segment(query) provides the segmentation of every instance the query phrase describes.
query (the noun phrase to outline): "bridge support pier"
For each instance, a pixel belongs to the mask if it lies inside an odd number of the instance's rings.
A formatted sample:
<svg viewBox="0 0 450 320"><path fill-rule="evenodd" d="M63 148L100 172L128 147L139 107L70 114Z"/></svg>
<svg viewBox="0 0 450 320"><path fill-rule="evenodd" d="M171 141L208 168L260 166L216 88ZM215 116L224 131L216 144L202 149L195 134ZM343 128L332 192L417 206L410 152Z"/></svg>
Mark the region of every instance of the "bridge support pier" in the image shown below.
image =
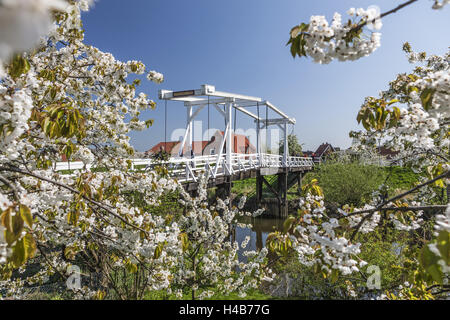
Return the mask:
<svg viewBox="0 0 450 320"><path fill-rule="evenodd" d="M275 198L268 198L265 202L264 200L264 205L266 208L272 206L269 204L274 204L273 201L274 199L278 205L271 209L274 211L271 213L281 218L287 218L289 210L288 205L287 194L289 186L288 180L289 170L288 168L284 168L282 172L276 174L276 183L272 184L267 181L260 171L258 171L256 179L256 198L258 207L262 207L263 199L263 183L268 188Z"/></svg>
<svg viewBox="0 0 450 320"><path fill-rule="evenodd" d="M298 188L297 186L298 192L298 194L301 195L302 189L302 180L303 176L302 172L299 172L298 176L297 180L298 178L297 184L298 182Z"/></svg>
<svg viewBox="0 0 450 320"><path fill-rule="evenodd" d="M279 173L278 176L279 197L280 203L280 218L284 218L288 217L288 203L287 199L288 185L288 170L289 169L285 168L282 173Z"/></svg>
<svg viewBox="0 0 450 320"><path fill-rule="evenodd" d="M264 178L263 177L261 174L260 170L257 171L256 184L256 199L258 207L260 207L262 200L263 181Z"/></svg>

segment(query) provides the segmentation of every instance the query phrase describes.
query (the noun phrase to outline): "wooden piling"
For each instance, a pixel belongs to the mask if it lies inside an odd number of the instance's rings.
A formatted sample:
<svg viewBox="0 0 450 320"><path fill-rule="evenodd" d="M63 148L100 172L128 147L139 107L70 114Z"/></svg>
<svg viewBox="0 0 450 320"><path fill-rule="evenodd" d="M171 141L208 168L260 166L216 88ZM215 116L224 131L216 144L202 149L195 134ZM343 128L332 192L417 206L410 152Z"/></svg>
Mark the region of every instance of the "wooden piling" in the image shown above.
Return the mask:
<svg viewBox="0 0 450 320"><path fill-rule="evenodd" d="M261 208L262 196L263 182L263 178L261 174L260 170L257 171L256 184L256 194L257 206Z"/></svg>
<svg viewBox="0 0 450 320"><path fill-rule="evenodd" d="M301 194L302 190L302 180L303 176L302 172L299 172L298 175L298 188L297 188L299 195Z"/></svg>
<svg viewBox="0 0 450 320"><path fill-rule="evenodd" d="M288 185L288 168L285 168L282 173L278 173L278 181L280 200L280 217L285 219L288 215L288 203L287 199Z"/></svg>

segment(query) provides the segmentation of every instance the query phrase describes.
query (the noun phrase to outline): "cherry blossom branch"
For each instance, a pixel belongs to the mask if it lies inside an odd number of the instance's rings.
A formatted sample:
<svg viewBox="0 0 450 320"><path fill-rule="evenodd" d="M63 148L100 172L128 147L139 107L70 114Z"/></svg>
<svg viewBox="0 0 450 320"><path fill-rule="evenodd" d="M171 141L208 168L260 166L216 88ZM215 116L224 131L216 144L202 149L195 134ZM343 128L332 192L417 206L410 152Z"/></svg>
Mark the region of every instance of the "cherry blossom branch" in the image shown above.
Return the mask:
<svg viewBox="0 0 450 320"><path fill-rule="evenodd" d="M380 211L393 210L389 208L383 208L388 204L395 201L400 199L420 189L423 187L433 183L450 175L450 171L448 171L438 176L433 179L419 185L401 194L394 197L383 202L374 209L369 209L370 214L364 216L358 224L350 239L352 241L365 221L373 216L375 212ZM343 218L356 215L365 213L365 211L358 211L344 217Z"/></svg>
<svg viewBox="0 0 450 320"><path fill-rule="evenodd" d="M140 231L144 232L145 235L149 233L145 230L128 222L127 220L123 218L101 203L91 199L87 196L83 195L77 190L71 187L64 184L38 175L31 172L24 171L17 168L9 167L0 167L0 171L9 171L14 172L25 175L31 176L37 179L56 185L69 191L76 194L81 195L83 199L95 205L104 210L127 225L131 227Z"/></svg>
<svg viewBox="0 0 450 320"><path fill-rule="evenodd" d="M448 205L431 205L427 206L419 206L399 207L385 207L380 209L376 208L370 209L365 210L352 213L343 218L356 215L360 214L369 213L370 213L378 211L391 211L389 210L396 211L413 211L434 210L441 210L443 211L447 209Z"/></svg>
<svg viewBox="0 0 450 320"><path fill-rule="evenodd" d="M448 171L430 180L425 182L403 193L385 201L381 204L382 205L377 206L381 208L390 203L400 199L424 187L437 181L447 177L448 176L450 176L450 171Z"/></svg>
<svg viewBox="0 0 450 320"><path fill-rule="evenodd" d="M0 176L0 181L8 187L10 188L13 194L16 201L18 201L20 200L19 195L17 190L11 182L7 179L1 175Z"/></svg>
<svg viewBox="0 0 450 320"><path fill-rule="evenodd" d="M418 1L419 0L411 0L399 5L393 9L381 14L380 16L370 21L365 21L354 28L350 30L352 31L357 31L359 30L368 24L376 22L376 20L383 18L386 16L390 15Z"/></svg>

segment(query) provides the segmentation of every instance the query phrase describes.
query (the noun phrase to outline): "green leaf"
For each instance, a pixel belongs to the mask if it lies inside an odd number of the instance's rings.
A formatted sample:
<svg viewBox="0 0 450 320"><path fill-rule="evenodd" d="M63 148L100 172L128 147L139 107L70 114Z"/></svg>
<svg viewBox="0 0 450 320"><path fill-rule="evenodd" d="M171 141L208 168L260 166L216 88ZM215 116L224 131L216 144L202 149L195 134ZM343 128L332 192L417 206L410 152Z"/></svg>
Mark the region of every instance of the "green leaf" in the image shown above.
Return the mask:
<svg viewBox="0 0 450 320"><path fill-rule="evenodd" d="M163 250L164 243L159 243L156 248L154 254L154 259L158 259L162 254L162 250Z"/></svg>
<svg viewBox="0 0 450 320"><path fill-rule="evenodd" d="M440 266L438 265L439 257L434 254L429 248L428 246L424 246L421 252L420 261L422 266L428 275L429 274L433 279L433 280L441 284L442 284L442 273L440 269Z"/></svg>
<svg viewBox="0 0 450 320"><path fill-rule="evenodd" d="M129 260L128 260L125 265L126 268L128 272L133 274L137 272L138 270L138 268L136 264L134 264Z"/></svg>
<svg viewBox="0 0 450 320"><path fill-rule="evenodd" d="M398 99L394 99L390 101L386 104L391 105L395 103L398 103L400 101Z"/></svg>
<svg viewBox="0 0 450 320"><path fill-rule="evenodd" d="M441 271L439 265L435 264L430 266L426 269L428 273L429 274L430 274L433 279L433 280L442 285L443 283L443 276Z"/></svg>
<svg viewBox="0 0 450 320"><path fill-rule="evenodd" d="M290 33L291 39L297 38L297 37L301 31L301 27L299 26L294 26L296 27L292 28Z"/></svg>
<svg viewBox="0 0 450 320"><path fill-rule="evenodd" d="M23 74L27 73L30 69L30 65L28 60L22 56L20 55L16 55L12 60L9 72L10 76L14 79L16 79L22 75Z"/></svg>
<svg viewBox="0 0 450 320"><path fill-rule="evenodd" d="M297 48L298 50L300 42L300 41L299 37L295 37L297 38L293 38L290 50L291 51L291 55L292 55L294 59L297 54L298 52Z"/></svg>
<svg viewBox="0 0 450 320"><path fill-rule="evenodd" d="M332 284L336 283L339 277L339 271L335 269L333 269L330 277L330 280Z"/></svg>
<svg viewBox="0 0 450 320"><path fill-rule="evenodd" d="M75 226L77 225L80 213L80 210L78 209L74 210L71 210L68 214L67 218L68 224L70 224Z"/></svg>
<svg viewBox="0 0 450 320"><path fill-rule="evenodd" d="M26 260L26 255L27 255L24 243L22 240L19 240L13 248L13 252L11 257L11 261L13 264L15 268L17 268L24 264Z"/></svg>
<svg viewBox="0 0 450 320"><path fill-rule="evenodd" d="M180 235L182 246L183 252L187 251L189 247L189 242L188 235L185 233L181 233Z"/></svg>
<svg viewBox="0 0 450 320"><path fill-rule="evenodd" d="M296 218L292 216L291 216L289 217L285 220L285 221L283 225L283 229L286 234L289 231L296 220Z"/></svg>
<svg viewBox="0 0 450 320"><path fill-rule="evenodd" d="M19 207L19 211L21 216L27 225L31 228L32 228L33 224L33 218L31 212L31 211L28 207L24 205L20 205Z"/></svg>
<svg viewBox="0 0 450 320"><path fill-rule="evenodd" d="M154 119L148 119L150 120L146 120L145 123L146 127L148 128L152 126L154 122Z"/></svg>
<svg viewBox="0 0 450 320"><path fill-rule="evenodd" d="M22 266L27 260L34 257L36 252L36 244L34 239L31 234L27 233L23 238L18 241L12 249L12 256L9 258L15 268Z"/></svg>
<svg viewBox="0 0 450 320"><path fill-rule="evenodd" d="M428 111L432 105L433 100L433 96L436 91L437 90L433 89L427 88L428 89L424 89L420 96L421 100L422 100L422 104L425 110Z"/></svg>
<svg viewBox="0 0 450 320"><path fill-rule="evenodd" d="M7 230L11 232L12 228L12 218L11 214L12 212L12 208L6 208L8 209L4 210L1 216L1 222L2 224L6 229Z"/></svg>
<svg viewBox="0 0 450 320"><path fill-rule="evenodd" d="M69 246L64 249L64 256L69 260L74 260L77 253L77 252L76 248Z"/></svg>
<svg viewBox="0 0 450 320"><path fill-rule="evenodd" d="M450 265L450 233L447 231L441 231L438 236L437 241L437 247L447 265Z"/></svg>
<svg viewBox="0 0 450 320"><path fill-rule="evenodd" d="M24 244L24 247L26 251L26 258L29 259L34 257L37 249L35 240L31 233L27 233L23 239L22 240Z"/></svg>
<svg viewBox="0 0 450 320"><path fill-rule="evenodd" d="M17 213L13 212L12 208L9 208L3 212L2 217L2 225L6 228L5 233L5 237L8 245L12 245L16 240L20 238L24 226L24 222L21 216Z"/></svg>

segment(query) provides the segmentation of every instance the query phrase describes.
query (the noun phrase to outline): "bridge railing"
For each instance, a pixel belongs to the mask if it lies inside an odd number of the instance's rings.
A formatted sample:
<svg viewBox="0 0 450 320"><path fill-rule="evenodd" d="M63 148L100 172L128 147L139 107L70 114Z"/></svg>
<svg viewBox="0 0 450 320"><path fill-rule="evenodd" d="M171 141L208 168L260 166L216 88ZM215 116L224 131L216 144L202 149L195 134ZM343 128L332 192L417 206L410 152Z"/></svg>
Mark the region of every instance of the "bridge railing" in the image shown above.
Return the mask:
<svg viewBox="0 0 450 320"><path fill-rule="evenodd" d="M309 157L288 157L288 167L313 167L314 165L314 159Z"/></svg>
<svg viewBox="0 0 450 320"><path fill-rule="evenodd" d="M283 155L265 154L238 154L236 153L231 155L231 164L227 163L226 154L219 157L217 155L199 156L192 158L172 158L168 161L162 162L151 159L131 159L131 170L151 170L158 165L165 165L168 169L171 176L177 179L181 182L188 181L197 181L197 177L205 171L210 177L215 178L222 176L254 169L263 168L298 167L310 168L314 166L314 162L312 158L304 157L288 157L285 164ZM92 165L84 166L83 162L79 161L73 162L60 162L55 164L54 171L80 170L92 170Z"/></svg>

